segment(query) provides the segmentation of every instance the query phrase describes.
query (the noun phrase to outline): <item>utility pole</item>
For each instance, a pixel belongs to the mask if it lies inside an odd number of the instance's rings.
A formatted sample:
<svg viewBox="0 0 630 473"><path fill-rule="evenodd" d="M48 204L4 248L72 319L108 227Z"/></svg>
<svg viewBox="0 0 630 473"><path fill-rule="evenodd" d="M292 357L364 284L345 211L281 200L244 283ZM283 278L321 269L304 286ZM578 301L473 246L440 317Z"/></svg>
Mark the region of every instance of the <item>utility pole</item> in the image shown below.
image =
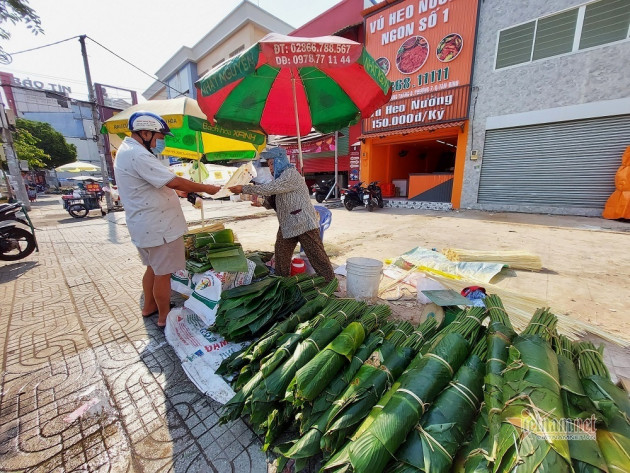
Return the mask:
<svg viewBox="0 0 630 473"><path fill-rule="evenodd" d="M92 112L92 117L94 125L95 135L94 139L97 143L98 151L101 163L101 173L103 186L110 186L108 169L105 155L104 142L100 132L100 128L101 124L99 119L95 94L90 72L86 48L85 41L86 35L82 35L79 37L84 65L85 72ZM113 205L110 193L105 191L105 194L108 213L113 209Z"/></svg>
<svg viewBox="0 0 630 473"><path fill-rule="evenodd" d="M5 154L7 161L10 176L14 179L16 186L15 192L17 195L17 200L21 201L28 211L31 208L19 165L14 149L13 142L13 137L3 104L0 101L0 125L3 143L0 144L4 149ZM13 193L9 182L7 182L9 192Z"/></svg>

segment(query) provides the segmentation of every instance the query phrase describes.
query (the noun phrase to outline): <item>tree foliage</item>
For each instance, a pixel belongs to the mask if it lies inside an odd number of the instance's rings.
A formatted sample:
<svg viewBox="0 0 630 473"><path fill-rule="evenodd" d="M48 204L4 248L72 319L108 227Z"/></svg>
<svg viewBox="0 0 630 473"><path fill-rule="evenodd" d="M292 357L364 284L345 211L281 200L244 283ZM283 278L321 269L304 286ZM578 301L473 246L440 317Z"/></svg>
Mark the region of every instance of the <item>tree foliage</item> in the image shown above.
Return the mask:
<svg viewBox="0 0 630 473"><path fill-rule="evenodd" d="M76 145L67 143L63 135L55 130L50 124L18 118L16 124L19 136L21 131L26 131L33 137L38 140L34 145L42 150L44 154L49 156L49 160L41 167L54 168L72 162L76 161L77 155ZM20 157L20 159L29 159L25 158ZM19 154L16 147L16 152Z"/></svg>
<svg viewBox="0 0 630 473"><path fill-rule="evenodd" d="M28 161L29 168L42 168L46 167L50 160L50 155L47 154L37 145L42 141L34 137L27 129L18 129L14 138L14 148L17 155L18 159Z"/></svg>
<svg viewBox="0 0 630 473"><path fill-rule="evenodd" d="M0 0L0 38L7 40L10 38L11 34L6 27L6 24L10 22L14 25L18 23L24 23L28 29L32 31L35 35L42 33L41 21L39 17L35 12L28 4L28 0ZM6 64L10 63L11 59L5 51L1 44L0 47L0 61Z"/></svg>

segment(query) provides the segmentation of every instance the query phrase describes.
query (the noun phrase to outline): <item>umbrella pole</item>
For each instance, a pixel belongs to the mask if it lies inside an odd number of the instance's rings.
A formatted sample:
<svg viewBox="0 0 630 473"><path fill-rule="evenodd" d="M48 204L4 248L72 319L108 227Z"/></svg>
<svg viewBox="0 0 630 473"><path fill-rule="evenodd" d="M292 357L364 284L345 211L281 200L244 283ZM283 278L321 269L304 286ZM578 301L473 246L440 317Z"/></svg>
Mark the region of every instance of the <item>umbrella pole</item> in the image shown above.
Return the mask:
<svg viewBox="0 0 630 473"><path fill-rule="evenodd" d="M294 106L295 117L296 125L296 129L298 148L299 155L300 171L303 176L304 174L303 157L302 152L300 131L298 110L296 93L295 78L293 73L293 69L291 67L291 77Z"/></svg>
<svg viewBox="0 0 630 473"><path fill-rule="evenodd" d="M204 205L203 201L200 196L201 204L200 208L201 218L201 228L204 228L205 226L204 209Z"/></svg>

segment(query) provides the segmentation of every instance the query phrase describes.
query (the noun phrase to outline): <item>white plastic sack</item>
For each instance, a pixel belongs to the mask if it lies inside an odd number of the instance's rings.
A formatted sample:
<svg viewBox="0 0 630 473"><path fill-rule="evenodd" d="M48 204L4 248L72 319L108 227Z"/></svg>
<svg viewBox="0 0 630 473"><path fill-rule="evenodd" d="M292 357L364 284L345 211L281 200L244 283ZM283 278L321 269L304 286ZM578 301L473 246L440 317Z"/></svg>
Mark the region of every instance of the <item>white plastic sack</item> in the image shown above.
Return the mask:
<svg viewBox="0 0 630 473"><path fill-rule="evenodd" d="M208 273L212 272L212 270L210 270L203 273L192 273L190 280L190 284L191 292L192 294L192 291L201 279Z"/></svg>
<svg viewBox="0 0 630 473"><path fill-rule="evenodd" d="M176 292L186 297L190 297L192 293L193 288L191 285L191 279L190 275L188 271L184 269L171 274L171 289Z"/></svg>
<svg viewBox="0 0 630 473"><path fill-rule="evenodd" d="M196 358L191 361L186 361L182 363L182 367L189 378L201 392L222 404L227 403L235 394L230 385L220 376L216 374L203 362L201 358Z"/></svg>
<svg viewBox="0 0 630 473"><path fill-rule="evenodd" d="M199 279L190 297L185 301L184 306L194 312L204 322L206 327L214 324L222 289L222 283L213 271L206 271Z"/></svg>
<svg viewBox="0 0 630 473"><path fill-rule="evenodd" d="M236 273L230 272L220 272L214 274L218 277L222 284L222 291L227 290L236 287L244 285L249 285L252 281L256 265L253 261L247 259L248 271L246 272L240 272Z"/></svg>
<svg viewBox="0 0 630 473"><path fill-rule="evenodd" d="M205 323L194 313L184 307L177 307L172 309L168 316L165 331L166 340L173 348L179 359L183 361L204 357L204 362L216 370L223 360L235 352L249 345L249 342L235 343L227 341L218 334L210 331Z"/></svg>
<svg viewBox="0 0 630 473"><path fill-rule="evenodd" d="M193 383L203 392L219 402L224 403L232 397L234 393L228 384L219 376L214 373L223 360L235 352L247 347L249 342L237 343L229 342L219 335L209 331L204 321L189 309L182 307L178 307L171 310L168 316L165 331L166 339L182 362L182 366Z"/></svg>
<svg viewBox="0 0 630 473"><path fill-rule="evenodd" d="M454 262L447 259L442 253L421 247L417 247L405 253L400 257L410 264L433 269L440 272L462 277L468 279L485 283L489 283L492 278L501 271L504 265L500 263L466 262Z"/></svg>

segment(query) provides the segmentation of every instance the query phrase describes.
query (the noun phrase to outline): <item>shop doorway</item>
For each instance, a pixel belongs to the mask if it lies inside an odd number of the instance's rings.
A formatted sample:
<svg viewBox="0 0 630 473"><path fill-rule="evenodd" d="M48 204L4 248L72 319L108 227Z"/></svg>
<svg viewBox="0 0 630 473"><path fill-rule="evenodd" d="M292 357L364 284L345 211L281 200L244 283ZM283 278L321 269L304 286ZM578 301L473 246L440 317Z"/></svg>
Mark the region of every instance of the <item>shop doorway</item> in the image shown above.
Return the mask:
<svg viewBox="0 0 630 473"><path fill-rule="evenodd" d="M373 175L383 183L390 183L394 185L393 193L391 197L423 202L452 202L453 183L458 147L458 134L436 137L425 137L431 133L423 133L424 136L412 141L406 140L394 141L384 144L378 144L373 147L373 158L375 163Z"/></svg>

